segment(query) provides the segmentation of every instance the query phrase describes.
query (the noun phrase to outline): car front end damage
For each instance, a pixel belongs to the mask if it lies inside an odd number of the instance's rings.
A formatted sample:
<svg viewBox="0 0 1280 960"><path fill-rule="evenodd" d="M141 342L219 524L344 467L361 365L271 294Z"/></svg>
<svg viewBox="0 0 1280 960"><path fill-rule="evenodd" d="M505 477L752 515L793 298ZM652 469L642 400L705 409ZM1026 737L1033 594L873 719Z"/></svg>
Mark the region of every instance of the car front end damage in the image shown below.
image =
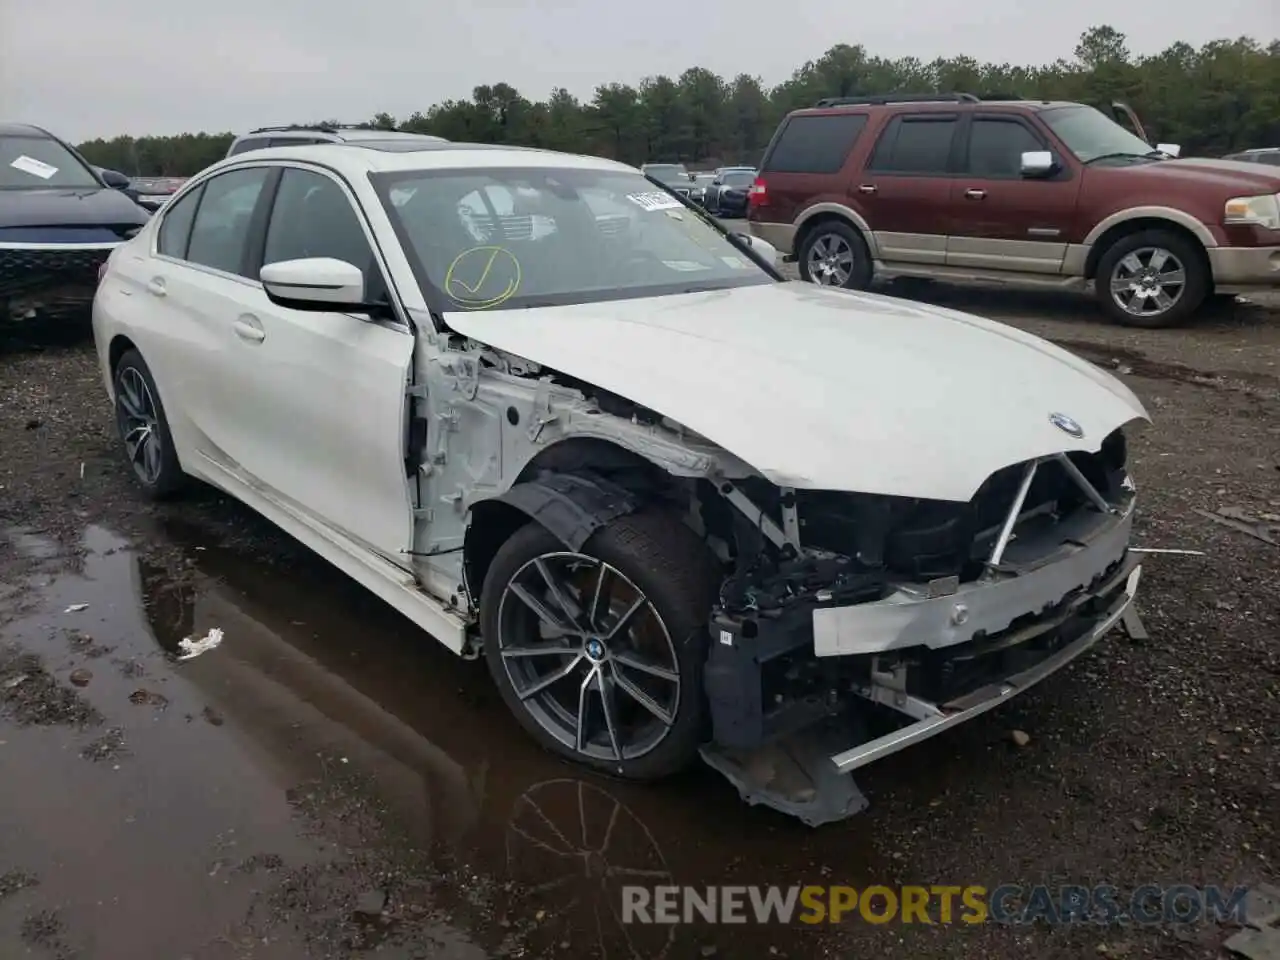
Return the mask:
<svg viewBox="0 0 1280 960"><path fill-rule="evenodd" d="M1095 453L1071 452L1040 457L996 471L967 504L779 488L760 480L720 483L716 500L730 509L737 556L713 615L705 682L714 732L702 758L733 781L747 801L772 806L814 825L855 814L867 805L849 773L989 710L1068 664L1124 619L1127 626L1141 567L1129 548L1136 494L1127 474L1125 435L1117 428Z"/></svg>

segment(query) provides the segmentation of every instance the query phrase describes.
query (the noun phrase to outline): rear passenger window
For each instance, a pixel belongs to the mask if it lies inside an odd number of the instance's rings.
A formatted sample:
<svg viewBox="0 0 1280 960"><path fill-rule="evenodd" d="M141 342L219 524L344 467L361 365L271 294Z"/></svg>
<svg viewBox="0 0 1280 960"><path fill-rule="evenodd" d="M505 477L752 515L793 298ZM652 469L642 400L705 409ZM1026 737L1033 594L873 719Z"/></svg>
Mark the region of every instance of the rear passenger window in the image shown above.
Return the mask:
<svg viewBox="0 0 1280 960"><path fill-rule="evenodd" d="M957 126L957 118L953 116L923 115L906 116L900 115L892 118L881 135L868 166L869 170L886 173L929 174L947 174L952 139Z"/></svg>
<svg viewBox="0 0 1280 960"><path fill-rule="evenodd" d="M867 115L855 113L804 115L791 117L785 124L762 166L762 172L788 173L833 173L840 170L867 121Z"/></svg>
<svg viewBox="0 0 1280 960"><path fill-rule="evenodd" d="M195 215L203 187L198 187L177 201L167 206L158 232L157 248L158 254L184 260L187 255L187 248Z"/></svg>
<svg viewBox="0 0 1280 960"><path fill-rule="evenodd" d="M1021 123L1015 120L975 118L970 129L966 172L979 177L1000 178L1016 178L1021 176L1021 154L1025 152L1040 151L1045 149L1039 139Z"/></svg>
<svg viewBox="0 0 1280 960"><path fill-rule="evenodd" d="M186 260L227 272L246 276L245 261L253 213L270 172L269 168L260 167L233 171L213 177L206 182L192 230Z"/></svg>

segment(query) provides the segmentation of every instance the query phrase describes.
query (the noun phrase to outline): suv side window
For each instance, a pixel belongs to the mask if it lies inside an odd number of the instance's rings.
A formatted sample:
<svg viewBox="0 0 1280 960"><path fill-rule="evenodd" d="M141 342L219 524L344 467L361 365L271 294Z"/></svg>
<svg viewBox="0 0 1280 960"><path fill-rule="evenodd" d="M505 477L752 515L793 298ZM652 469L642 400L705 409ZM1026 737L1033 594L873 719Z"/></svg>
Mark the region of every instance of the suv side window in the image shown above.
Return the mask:
<svg viewBox="0 0 1280 960"><path fill-rule="evenodd" d="M228 156L236 155L258 149L263 149L269 146L269 140L265 137L252 137L241 140L233 145L228 154Z"/></svg>
<svg viewBox="0 0 1280 960"><path fill-rule="evenodd" d="M792 116L785 124L762 166L762 172L787 173L834 173L840 170L857 139L866 125L868 118L867 114L842 113L838 114Z"/></svg>
<svg viewBox="0 0 1280 960"><path fill-rule="evenodd" d="M975 176L987 178L1021 178L1021 153L1046 150L1045 146L1036 135L1021 122L1013 118L1002 119L982 117L973 119L970 129L967 155L966 172Z"/></svg>
<svg viewBox="0 0 1280 960"><path fill-rule="evenodd" d="M885 173L944 175L948 173L950 152L954 134L958 126L958 118L953 115L930 113L894 116L886 126L878 141L868 166L868 170Z"/></svg>
<svg viewBox="0 0 1280 960"><path fill-rule="evenodd" d="M176 203L168 205L163 212L157 239L157 252L162 255L179 259L186 259L189 240L200 199L204 189L203 184L185 195Z"/></svg>
<svg viewBox="0 0 1280 960"><path fill-rule="evenodd" d="M308 145L329 142L325 139L314 137L294 136L289 137L272 137L267 144L271 147L280 147Z"/></svg>
<svg viewBox="0 0 1280 960"><path fill-rule="evenodd" d="M229 171L211 178L205 183L202 200L196 214L186 258L190 262L254 279L244 267L254 210L271 171L267 166Z"/></svg>
<svg viewBox="0 0 1280 960"><path fill-rule="evenodd" d="M287 260L310 258L335 258L359 267L365 274L367 299L376 300L386 292L381 272L359 216L347 194L336 181L327 175L296 168L286 168L283 172L276 194L266 233L263 257L263 265Z"/></svg>

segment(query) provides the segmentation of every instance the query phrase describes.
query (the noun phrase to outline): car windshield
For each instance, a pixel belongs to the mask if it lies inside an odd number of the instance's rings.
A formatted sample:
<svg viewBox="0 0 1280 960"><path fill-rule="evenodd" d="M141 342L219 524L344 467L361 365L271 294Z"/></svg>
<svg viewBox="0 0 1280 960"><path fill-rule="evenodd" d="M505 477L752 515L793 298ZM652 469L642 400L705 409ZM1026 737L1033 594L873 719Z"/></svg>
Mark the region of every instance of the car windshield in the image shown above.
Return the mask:
<svg viewBox="0 0 1280 960"><path fill-rule="evenodd" d="M45 136L0 136L0 189L67 188L83 188L96 189L102 186L87 167L59 141Z"/></svg>
<svg viewBox="0 0 1280 960"><path fill-rule="evenodd" d="M1046 109L1039 114L1044 121L1080 161L1087 163L1102 157L1124 157L1144 158L1152 156L1152 147L1144 141L1095 108L1079 105Z"/></svg>
<svg viewBox="0 0 1280 960"><path fill-rule="evenodd" d="M376 174L371 177L427 297L448 310L515 309L707 291L774 282L774 277L739 249L708 221L633 171L543 168L493 168Z"/></svg>
<svg viewBox="0 0 1280 960"><path fill-rule="evenodd" d="M687 171L683 166L671 164L655 164L645 166L644 171L647 175L665 183L680 182L687 182L689 178Z"/></svg>
<svg viewBox="0 0 1280 960"><path fill-rule="evenodd" d="M748 187L752 185L755 179L755 173L747 171L739 171L737 172L729 172L722 175L721 181L724 185L732 187Z"/></svg>

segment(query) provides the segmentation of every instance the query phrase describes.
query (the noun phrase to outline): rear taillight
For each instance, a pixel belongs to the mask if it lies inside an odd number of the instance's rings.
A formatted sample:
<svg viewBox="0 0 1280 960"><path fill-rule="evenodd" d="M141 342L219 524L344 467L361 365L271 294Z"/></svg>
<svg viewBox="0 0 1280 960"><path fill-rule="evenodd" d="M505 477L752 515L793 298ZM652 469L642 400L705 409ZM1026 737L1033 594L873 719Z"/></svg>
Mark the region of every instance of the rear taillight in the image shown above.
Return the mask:
<svg viewBox="0 0 1280 960"><path fill-rule="evenodd" d="M768 195L766 183L763 177L756 177L748 192L748 204L753 207L758 207L768 205Z"/></svg>

